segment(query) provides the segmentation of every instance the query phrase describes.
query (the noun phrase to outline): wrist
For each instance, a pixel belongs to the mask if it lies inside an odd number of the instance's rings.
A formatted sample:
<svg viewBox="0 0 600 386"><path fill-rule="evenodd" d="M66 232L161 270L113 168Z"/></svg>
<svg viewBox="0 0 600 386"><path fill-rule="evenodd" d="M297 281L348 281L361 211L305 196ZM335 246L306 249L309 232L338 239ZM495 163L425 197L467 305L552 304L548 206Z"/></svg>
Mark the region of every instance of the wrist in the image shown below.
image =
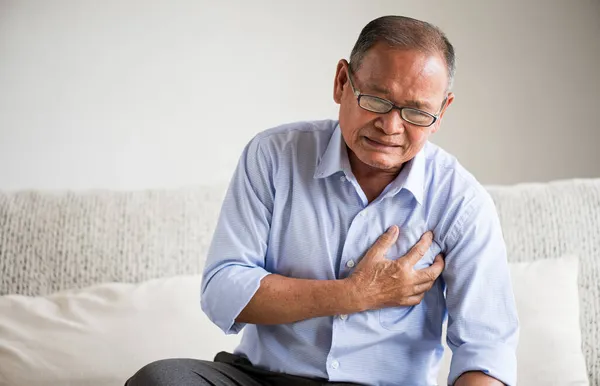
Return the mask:
<svg viewBox="0 0 600 386"><path fill-rule="evenodd" d="M500 386L505 384L481 372L475 371L464 372L461 376L459 376L454 385L457 386Z"/></svg>
<svg viewBox="0 0 600 386"><path fill-rule="evenodd" d="M364 292L359 287L353 277L349 277L344 279L338 280L340 287L340 303L343 309L342 313L354 313L366 311L372 309Z"/></svg>

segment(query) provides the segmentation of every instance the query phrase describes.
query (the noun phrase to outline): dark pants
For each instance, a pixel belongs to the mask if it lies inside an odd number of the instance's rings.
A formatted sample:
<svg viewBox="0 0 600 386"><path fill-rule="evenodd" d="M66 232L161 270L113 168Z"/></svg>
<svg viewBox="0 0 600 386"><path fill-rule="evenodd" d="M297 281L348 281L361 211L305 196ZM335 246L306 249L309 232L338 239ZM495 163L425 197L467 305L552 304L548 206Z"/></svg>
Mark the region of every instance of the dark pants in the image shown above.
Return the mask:
<svg viewBox="0 0 600 386"><path fill-rule="evenodd" d="M335 383L322 379L307 378L267 371L253 366L246 358L224 352L216 355L214 362L191 359L167 359L154 362L142 368L126 382L125 386L255 386L291 386L356 385L349 383Z"/></svg>

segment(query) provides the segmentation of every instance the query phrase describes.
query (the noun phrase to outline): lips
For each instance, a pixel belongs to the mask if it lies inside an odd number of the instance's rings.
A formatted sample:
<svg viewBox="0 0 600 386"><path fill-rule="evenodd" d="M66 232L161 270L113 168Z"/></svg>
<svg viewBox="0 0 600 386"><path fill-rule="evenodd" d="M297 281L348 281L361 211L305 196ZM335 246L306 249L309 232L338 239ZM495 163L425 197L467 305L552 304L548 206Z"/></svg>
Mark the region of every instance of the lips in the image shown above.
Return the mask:
<svg viewBox="0 0 600 386"><path fill-rule="evenodd" d="M390 143L380 140L370 138L365 136L364 138L366 139L369 144L377 146L388 147L400 147L401 145Z"/></svg>

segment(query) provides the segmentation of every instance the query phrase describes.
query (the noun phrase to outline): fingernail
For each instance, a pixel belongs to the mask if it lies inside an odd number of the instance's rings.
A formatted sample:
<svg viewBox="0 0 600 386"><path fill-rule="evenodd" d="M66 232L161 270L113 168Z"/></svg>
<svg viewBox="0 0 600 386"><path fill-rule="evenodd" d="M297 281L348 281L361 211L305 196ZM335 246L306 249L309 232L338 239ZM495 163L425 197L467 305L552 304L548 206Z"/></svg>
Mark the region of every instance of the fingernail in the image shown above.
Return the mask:
<svg viewBox="0 0 600 386"><path fill-rule="evenodd" d="M428 233L428 237L431 239L433 239L433 232L431 231L426 232Z"/></svg>
<svg viewBox="0 0 600 386"><path fill-rule="evenodd" d="M396 227L398 226L393 225L389 227L387 231L388 232L391 234L392 234L396 233L398 228Z"/></svg>

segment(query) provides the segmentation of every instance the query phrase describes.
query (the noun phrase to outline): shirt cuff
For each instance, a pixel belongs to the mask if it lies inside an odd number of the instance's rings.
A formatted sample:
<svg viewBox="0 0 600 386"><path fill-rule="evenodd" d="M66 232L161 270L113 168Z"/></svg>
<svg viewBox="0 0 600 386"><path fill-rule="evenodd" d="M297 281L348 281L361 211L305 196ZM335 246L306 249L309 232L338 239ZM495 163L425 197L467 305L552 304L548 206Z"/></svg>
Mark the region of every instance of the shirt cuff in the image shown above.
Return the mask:
<svg viewBox="0 0 600 386"><path fill-rule="evenodd" d="M517 363L514 347L503 343L493 344L465 343L453 350L453 352L448 382L451 385L464 373L468 371L479 371L496 379L509 386L515 386L517 375Z"/></svg>
<svg viewBox="0 0 600 386"><path fill-rule="evenodd" d="M244 323L235 323L235 320L252 298L258 289L261 281L261 280L270 273L260 267L252 267L235 265L231 265L222 269L213 276L207 284L201 298L201 307L211 321L227 334L236 334L240 332L245 325Z"/></svg>

